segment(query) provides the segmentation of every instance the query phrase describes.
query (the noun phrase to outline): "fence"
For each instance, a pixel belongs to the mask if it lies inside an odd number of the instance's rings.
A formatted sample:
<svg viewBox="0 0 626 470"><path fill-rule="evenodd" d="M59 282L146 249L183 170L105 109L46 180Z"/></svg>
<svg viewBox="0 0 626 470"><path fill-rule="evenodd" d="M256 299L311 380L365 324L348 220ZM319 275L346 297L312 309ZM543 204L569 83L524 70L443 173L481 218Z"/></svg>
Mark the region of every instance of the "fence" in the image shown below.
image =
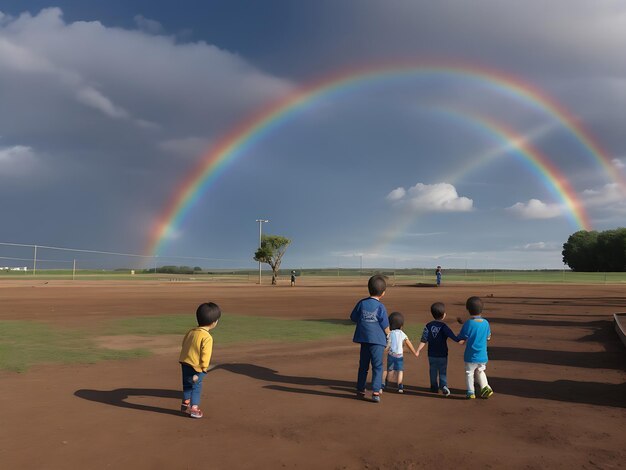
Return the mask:
<svg viewBox="0 0 626 470"><path fill-rule="evenodd" d="M21 278L28 277L64 279L132 279L211 280L258 283L258 264L250 259L235 259L193 256L152 256L140 254L39 245L0 242L0 278ZM337 266L324 268L307 268L290 265L288 261L284 262L281 277L288 280L290 270L296 270L300 279L299 286L305 278L317 278L327 282L359 282L374 274L383 274L394 284L431 284L435 283L434 266L415 268L399 268L394 258L369 257L362 255L335 257ZM510 283L626 283L626 273L605 273L601 272L585 273L573 272L567 269L555 270L509 270L481 268L470 268L467 260L457 260L457 265L464 268L444 269L443 283L480 283L487 284ZM182 265L188 268L185 273L164 267L176 268ZM272 274L264 265L263 277L268 278ZM320 262L316 259L311 259L312 265ZM431 258L427 264L434 264Z"/></svg>
<svg viewBox="0 0 626 470"><path fill-rule="evenodd" d="M41 245L0 242L0 276L4 278L15 277L28 277L70 279L89 278L93 279L104 278L121 279L125 277L145 278L168 277L174 279L178 277L194 275L209 279L218 277L222 280L249 280L250 276L244 272L256 266L252 260L218 258L195 256L153 256L130 253Z"/></svg>

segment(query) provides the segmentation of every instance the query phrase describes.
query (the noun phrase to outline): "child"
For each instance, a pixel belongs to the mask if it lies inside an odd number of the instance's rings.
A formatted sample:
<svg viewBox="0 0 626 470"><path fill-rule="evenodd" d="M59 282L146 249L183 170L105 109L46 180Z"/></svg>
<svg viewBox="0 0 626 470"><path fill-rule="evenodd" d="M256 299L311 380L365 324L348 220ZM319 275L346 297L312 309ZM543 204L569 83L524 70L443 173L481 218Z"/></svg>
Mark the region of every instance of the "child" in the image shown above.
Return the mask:
<svg viewBox="0 0 626 470"><path fill-rule="evenodd" d="M203 418L203 413L199 407L202 389L202 381L208 371L213 347L213 339L209 331L216 327L221 316L221 311L218 305L211 302L202 304L197 308L196 315L198 327L190 330L184 337L179 360L182 370L183 400L180 410L187 413L193 418Z"/></svg>
<svg viewBox="0 0 626 470"><path fill-rule="evenodd" d="M474 296L467 299L466 304L466 308L471 318L465 322L458 337L466 340L466 347L464 356L467 386L467 399L475 399L474 382L476 380L480 388L479 397L486 399L493 395L493 391L487 382L487 378L485 372L488 360L487 349L487 343L491 337L490 327L488 321L481 317L483 306L483 301L478 297Z"/></svg>
<svg viewBox="0 0 626 470"><path fill-rule="evenodd" d="M410 350L417 358L417 353L407 336L403 331L404 317L400 312L393 312L389 317L389 323L391 331L389 337L387 361L387 370L383 372L383 388L387 388L387 380L391 380L391 376L396 375L397 389L399 393L403 393L403 347L405 343Z"/></svg>
<svg viewBox="0 0 626 470"><path fill-rule="evenodd" d="M436 283L437 287L440 287L442 278L442 270L441 266L437 266L435 274L436 274Z"/></svg>
<svg viewBox="0 0 626 470"><path fill-rule="evenodd" d="M290 283L291 287L293 287L295 286L296 278L296 271L294 270L291 271L291 276Z"/></svg>
<svg viewBox="0 0 626 470"><path fill-rule="evenodd" d="M440 302L432 303L430 310L434 320L428 323L424 328L420 344L417 351L417 356L428 342L428 354L430 378L430 386L431 392L436 393L441 389L444 397L448 397L451 393L447 385L447 368L448 354L447 339L451 338L453 341L463 343L443 321L446 316L445 305Z"/></svg>
<svg viewBox="0 0 626 470"><path fill-rule="evenodd" d="M375 275L368 280L368 288L370 297L360 300L353 309L350 318L356 325L353 342L360 343L360 356L356 392L358 398L365 398L365 388L370 362L372 366L372 400L380 403L380 393L382 385L383 353L386 346L389 333L389 323L385 306L380 301L386 290L386 282L383 276Z"/></svg>

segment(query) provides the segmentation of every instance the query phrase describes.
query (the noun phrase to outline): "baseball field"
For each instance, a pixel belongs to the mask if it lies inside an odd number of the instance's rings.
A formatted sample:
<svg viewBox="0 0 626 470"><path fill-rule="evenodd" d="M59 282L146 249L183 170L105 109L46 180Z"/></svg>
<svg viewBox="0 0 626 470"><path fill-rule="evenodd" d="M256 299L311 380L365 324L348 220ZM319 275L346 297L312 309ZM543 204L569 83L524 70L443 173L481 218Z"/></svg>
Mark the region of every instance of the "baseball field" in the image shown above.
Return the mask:
<svg viewBox="0 0 626 470"><path fill-rule="evenodd" d="M0 281L0 412L0 468L135 468L139 469L226 468L508 468L517 469L576 468L601 469L624 468L626 460L626 352L614 330L612 314L626 311L626 288L623 283L567 284L448 283L439 289L406 278L389 287L383 300L389 311L405 313L407 335L417 345L423 325L430 320L429 305L437 300L446 303L448 325L458 333L457 315L465 318L464 303L470 295L482 296L492 332L487 375L495 393L489 400L466 400L462 346L450 344L448 379L453 394L447 398L429 391L427 357L405 357L405 394L385 391L380 404L354 399L359 347L351 342L353 329L348 317L356 301L368 294L364 281L319 278L300 279L296 287L257 285L247 282L173 282L166 280L84 280L4 279ZM181 395L179 354L182 335L195 325L195 307L206 300L218 303L224 313L214 333L213 367L204 380L201 421L190 419L179 411Z"/></svg>

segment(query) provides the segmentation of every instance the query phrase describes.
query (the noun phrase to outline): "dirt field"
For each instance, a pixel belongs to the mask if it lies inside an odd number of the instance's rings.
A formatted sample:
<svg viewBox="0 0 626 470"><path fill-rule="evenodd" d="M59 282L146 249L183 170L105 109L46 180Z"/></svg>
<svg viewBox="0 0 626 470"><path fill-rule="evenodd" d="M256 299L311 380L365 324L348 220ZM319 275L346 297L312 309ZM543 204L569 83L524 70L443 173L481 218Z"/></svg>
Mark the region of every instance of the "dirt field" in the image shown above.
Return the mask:
<svg viewBox="0 0 626 470"><path fill-rule="evenodd" d="M215 345L214 368L205 379L202 421L185 418L180 413L178 345L155 340L153 357L85 365L35 367L23 374L0 372L0 468L112 468L116 469L275 468L538 468L626 468L626 352L613 330L611 314L626 310L626 286L535 285L445 286L441 289L404 286L390 287L384 300L389 311L402 310L410 324L430 321L429 304L440 299L447 304L452 329L460 329L450 318L463 314L464 300L470 295L483 295L493 335L487 373L495 394L490 400L465 401L462 348L451 343L448 374L453 396L446 399L428 392L427 357L405 358L405 395L386 391L380 404L354 400L353 393L359 351L349 336L321 342ZM345 319L356 301L365 294L363 286L305 285L296 287L244 286L191 283L37 282L3 281L0 285L0 320L14 319L46 321L56 325L98 328L104 320L116 317L181 313L192 316L198 302L217 301L226 313L312 319Z"/></svg>

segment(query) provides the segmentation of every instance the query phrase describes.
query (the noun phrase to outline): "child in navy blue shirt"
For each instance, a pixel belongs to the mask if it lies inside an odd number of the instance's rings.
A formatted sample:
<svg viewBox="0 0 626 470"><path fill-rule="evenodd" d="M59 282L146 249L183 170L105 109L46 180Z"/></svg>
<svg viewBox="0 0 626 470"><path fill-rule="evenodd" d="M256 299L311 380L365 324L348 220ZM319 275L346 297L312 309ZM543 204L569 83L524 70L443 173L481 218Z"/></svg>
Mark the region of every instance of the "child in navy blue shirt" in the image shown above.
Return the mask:
<svg viewBox="0 0 626 470"><path fill-rule="evenodd" d="M360 356L356 392L358 398L364 398L366 383L370 362L372 366L372 399L375 403L380 401L380 392L382 387L383 353L387 344L387 338L390 332L386 308L380 301L386 290L386 282L383 276L375 275L370 278L368 282L369 297L361 300L357 303L349 317L356 325L353 342L360 343Z"/></svg>
<svg viewBox="0 0 626 470"><path fill-rule="evenodd" d="M463 326L459 335L460 338L466 340L466 347L464 355L467 387L467 399L473 399L476 397L474 389L474 382L476 381L480 387L479 396L486 399L493 395L493 391L489 385L487 379L485 372L488 360L487 349L487 343L491 337L489 322L481 316L483 308L483 301L478 297L473 296L467 299L466 304L466 308L470 316L470 320L466 321Z"/></svg>
<svg viewBox="0 0 626 470"><path fill-rule="evenodd" d="M428 343L428 352L430 383L431 392L437 393L441 389L444 396L448 397L451 393L447 385L447 366L448 354L447 339L449 338L456 342L464 343L452 331L443 321L446 315L444 303L439 302L432 304L430 309L432 315L435 320L428 323L424 328L420 344L417 351L417 355Z"/></svg>

